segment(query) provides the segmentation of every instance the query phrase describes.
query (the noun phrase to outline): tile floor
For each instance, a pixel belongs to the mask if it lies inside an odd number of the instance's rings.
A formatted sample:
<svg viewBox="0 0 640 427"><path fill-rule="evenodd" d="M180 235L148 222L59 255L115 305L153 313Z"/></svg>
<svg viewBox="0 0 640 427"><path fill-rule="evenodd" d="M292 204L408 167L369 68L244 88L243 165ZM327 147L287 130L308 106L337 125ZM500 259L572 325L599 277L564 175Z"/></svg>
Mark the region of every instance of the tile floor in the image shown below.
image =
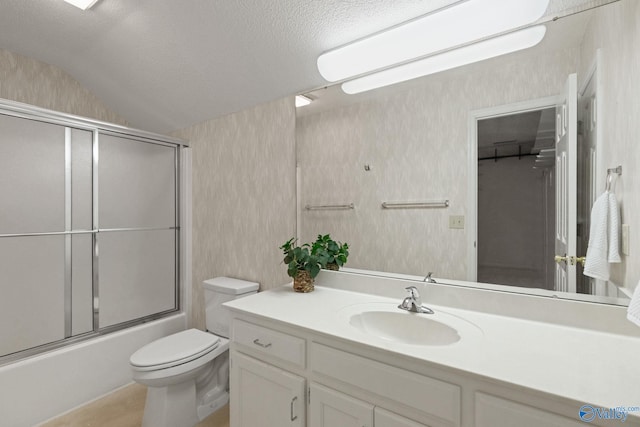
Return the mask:
<svg viewBox="0 0 640 427"><path fill-rule="evenodd" d="M146 395L146 387L139 384L132 384L53 420L43 424L39 427L140 427L142 420ZM229 409L228 404L196 426L198 427L229 427Z"/></svg>

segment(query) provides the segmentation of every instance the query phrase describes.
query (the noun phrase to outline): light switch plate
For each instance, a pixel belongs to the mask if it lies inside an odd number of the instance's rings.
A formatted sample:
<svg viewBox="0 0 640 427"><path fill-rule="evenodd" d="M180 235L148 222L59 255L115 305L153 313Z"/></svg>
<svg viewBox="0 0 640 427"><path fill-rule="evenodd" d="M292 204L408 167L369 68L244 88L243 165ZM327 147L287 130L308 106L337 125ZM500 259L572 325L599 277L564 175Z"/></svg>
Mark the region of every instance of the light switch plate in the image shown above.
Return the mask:
<svg viewBox="0 0 640 427"><path fill-rule="evenodd" d="M449 217L449 228L452 229L464 229L464 216L458 216L452 215L450 216Z"/></svg>
<svg viewBox="0 0 640 427"><path fill-rule="evenodd" d="M630 235L629 224L622 224L622 254L626 256L630 255L629 254L629 247Z"/></svg>

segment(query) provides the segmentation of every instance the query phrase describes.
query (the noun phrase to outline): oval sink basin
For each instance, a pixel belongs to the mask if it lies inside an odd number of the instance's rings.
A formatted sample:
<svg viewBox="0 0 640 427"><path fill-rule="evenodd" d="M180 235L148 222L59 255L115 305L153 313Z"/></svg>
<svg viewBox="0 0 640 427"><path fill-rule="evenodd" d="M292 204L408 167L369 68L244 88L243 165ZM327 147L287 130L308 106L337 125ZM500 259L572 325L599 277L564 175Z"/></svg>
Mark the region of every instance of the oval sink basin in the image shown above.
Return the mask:
<svg viewBox="0 0 640 427"><path fill-rule="evenodd" d="M393 312L389 311L363 311L350 317L349 321L352 326L365 333L387 340L404 344L438 346L449 345L457 342L461 339L457 330L446 324L430 318L428 314L419 314L402 311Z"/></svg>

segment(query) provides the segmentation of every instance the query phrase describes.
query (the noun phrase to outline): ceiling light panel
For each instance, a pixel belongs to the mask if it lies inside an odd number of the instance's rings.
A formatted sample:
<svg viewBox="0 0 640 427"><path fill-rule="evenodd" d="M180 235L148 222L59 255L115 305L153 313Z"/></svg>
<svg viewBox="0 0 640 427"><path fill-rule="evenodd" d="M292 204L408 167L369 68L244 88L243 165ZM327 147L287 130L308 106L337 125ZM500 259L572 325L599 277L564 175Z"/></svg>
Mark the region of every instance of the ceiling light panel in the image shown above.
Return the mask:
<svg viewBox="0 0 640 427"><path fill-rule="evenodd" d="M535 46L543 39L547 29L543 24L533 27L500 36L437 55L372 74L343 83L342 90L350 95L382 87L465 65Z"/></svg>
<svg viewBox="0 0 640 427"><path fill-rule="evenodd" d="M532 23L541 18L546 10L550 0L469 0L416 19L322 54L316 62L321 75L327 80L333 82L359 75L465 44Z"/></svg>
<svg viewBox="0 0 640 427"><path fill-rule="evenodd" d="M70 4L83 10L86 10L93 6L98 0L63 0L66 2Z"/></svg>

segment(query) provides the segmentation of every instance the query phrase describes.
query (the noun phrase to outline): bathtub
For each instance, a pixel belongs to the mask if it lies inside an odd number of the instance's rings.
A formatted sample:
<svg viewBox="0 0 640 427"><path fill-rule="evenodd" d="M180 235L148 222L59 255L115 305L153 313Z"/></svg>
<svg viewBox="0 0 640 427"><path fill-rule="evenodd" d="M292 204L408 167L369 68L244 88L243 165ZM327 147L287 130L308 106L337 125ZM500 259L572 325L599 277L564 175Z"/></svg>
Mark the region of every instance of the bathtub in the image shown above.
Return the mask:
<svg viewBox="0 0 640 427"><path fill-rule="evenodd" d="M186 329L186 314L180 313L173 316L136 326L9 364L0 367L0 424L4 426L19 427L31 427L44 422L98 398L132 382L129 361L130 355L142 346L156 339Z"/></svg>

